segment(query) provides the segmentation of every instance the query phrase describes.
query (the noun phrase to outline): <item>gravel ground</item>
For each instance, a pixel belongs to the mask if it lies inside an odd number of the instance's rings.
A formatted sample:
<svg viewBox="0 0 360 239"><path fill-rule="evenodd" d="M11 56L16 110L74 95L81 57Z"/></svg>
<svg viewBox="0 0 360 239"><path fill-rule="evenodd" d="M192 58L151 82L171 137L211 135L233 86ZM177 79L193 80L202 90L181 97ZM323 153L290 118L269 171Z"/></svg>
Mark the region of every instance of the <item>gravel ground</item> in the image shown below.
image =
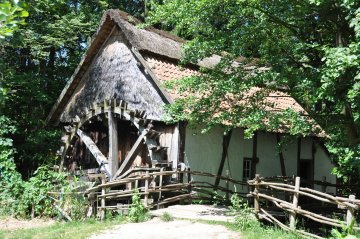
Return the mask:
<svg viewBox="0 0 360 239"><path fill-rule="evenodd" d="M182 239L186 238L197 239L237 239L241 238L239 234L228 229L224 226L220 225L212 225L204 223L195 222L184 220L176 220L168 222L164 222L157 218L141 223L131 223L120 225L107 231L91 236L90 239L111 239L115 238L128 239Z"/></svg>

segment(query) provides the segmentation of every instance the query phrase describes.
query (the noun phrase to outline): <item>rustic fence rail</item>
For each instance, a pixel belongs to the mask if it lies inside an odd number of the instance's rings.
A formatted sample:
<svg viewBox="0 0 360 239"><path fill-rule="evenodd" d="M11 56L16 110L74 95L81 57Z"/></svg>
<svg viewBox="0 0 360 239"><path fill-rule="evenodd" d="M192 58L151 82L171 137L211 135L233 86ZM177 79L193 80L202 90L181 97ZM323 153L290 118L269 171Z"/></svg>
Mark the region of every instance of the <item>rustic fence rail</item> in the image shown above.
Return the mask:
<svg viewBox="0 0 360 239"><path fill-rule="evenodd" d="M349 195L348 198L336 196L323 192L300 186L300 177L296 177L294 181L294 185L286 184L286 183L266 181L266 179L261 179L259 175L256 175L255 179L248 181L249 185L253 186L254 190L250 194L254 199L254 208L256 215L259 219L264 219L277 225L286 230L295 231L306 236L311 236L317 238L323 238L319 236L296 228L296 219L298 215L300 215L316 222L334 227L343 227L343 225L350 225L355 219L355 213L358 209L360 205L360 200L356 199L354 195ZM299 204L299 197L306 197L324 203L332 204L343 210L345 215L344 216L345 220L331 218L323 215L318 214L302 208ZM261 207L261 202L263 201L271 202L273 205L289 214L289 225L286 225L272 215L265 207ZM288 199L275 196L277 192L285 192L289 195ZM360 230L360 228L356 225L352 228L355 230Z"/></svg>
<svg viewBox="0 0 360 239"><path fill-rule="evenodd" d="M200 200L210 202L214 200L214 189L221 192L223 201L229 203L230 195L237 194L243 198L247 198L247 191L240 192L229 188L229 182L235 185L248 188L247 182L242 181L231 178L203 172L186 170L182 171L167 171L162 168L155 169L139 168L135 168L126 173L126 177L121 177L110 182L105 182L102 178L102 183L86 190L85 193L89 199L95 203L99 215L102 219L105 214L105 210L128 210L134 190L138 190L139 194L143 199L144 205L148 208L160 207L164 205L180 201L185 201L192 202L192 200ZM221 185L215 185L215 178L225 182ZM113 201L122 201L125 202L114 206ZM206 178L209 180L200 180Z"/></svg>

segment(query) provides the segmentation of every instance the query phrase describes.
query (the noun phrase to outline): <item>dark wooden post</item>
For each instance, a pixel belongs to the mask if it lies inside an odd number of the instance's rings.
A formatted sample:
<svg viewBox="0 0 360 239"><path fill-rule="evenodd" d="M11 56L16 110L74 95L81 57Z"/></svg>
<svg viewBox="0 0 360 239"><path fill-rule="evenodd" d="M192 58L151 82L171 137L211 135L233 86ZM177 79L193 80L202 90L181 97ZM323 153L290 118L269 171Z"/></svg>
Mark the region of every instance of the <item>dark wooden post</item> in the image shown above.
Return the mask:
<svg viewBox="0 0 360 239"><path fill-rule="evenodd" d="M322 179L322 184L323 182L322 187L322 192L326 193L326 186L327 188L326 183L326 176L323 176Z"/></svg>
<svg viewBox="0 0 360 239"><path fill-rule="evenodd" d="M295 192L293 198L293 206L294 208L298 208L299 188L300 190L300 177L296 177L295 180ZM293 230L297 229L296 228L296 213L295 211L290 213L290 228Z"/></svg>
<svg viewBox="0 0 360 239"><path fill-rule="evenodd" d="M259 194L259 191L260 175L258 174L255 175L255 179L254 196L254 207L256 218L259 219L260 206L258 192Z"/></svg>
<svg viewBox="0 0 360 239"><path fill-rule="evenodd" d="M229 170L226 170L226 202L229 206L230 199L229 196Z"/></svg>
<svg viewBox="0 0 360 239"><path fill-rule="evenodd" d="M191 173L190 173L191 171L189 166L187 169L188 172L187 173L188 189L189 197L190 198L189 203L192 204L191 191L192 193L191 178Z"/></svg>
<svg viewBox="0 0 360 239"><path fill-rule="evenodd" d="M108 118L109 136L109 152L108 157L109 165L109 169L111 176L110 180L116 173L118 169L118 136L117 121L114 116L111 110L108 114Z"/></svg>

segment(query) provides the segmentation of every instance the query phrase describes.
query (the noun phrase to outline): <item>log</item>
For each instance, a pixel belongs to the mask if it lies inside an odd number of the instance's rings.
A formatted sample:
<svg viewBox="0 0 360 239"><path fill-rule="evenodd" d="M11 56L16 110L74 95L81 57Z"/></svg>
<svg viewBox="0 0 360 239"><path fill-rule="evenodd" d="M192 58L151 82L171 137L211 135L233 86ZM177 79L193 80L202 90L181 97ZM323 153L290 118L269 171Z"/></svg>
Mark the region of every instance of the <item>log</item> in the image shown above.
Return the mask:
<svg viewBox="0 0 360 239"><path fill-rule="evenodd" d="M118 154L118 132L117 121L112 112L108 112L108 121L109 133L108 131L109 137L109 155L108 153L109 169L111 175L115 175L118 169L118 161L119 163Z"/></svg>
<svg viewBox="0 0 360 239"><path fill-rule="evenodd" d="M102 171L103 171L107 174L109 178L111 178L111 174L108 167L108 161L106 158L98 148L97 146L90 137L85 134L82 130L78 129L77 132L77 133L86 146L95 158L98 163L100 166Z"/></svg>
<svg viewBox="0 0 360 239"><path fill-rule="evenodd" d="M255 176L255 181L254 198L254 209L256 217L259 218L260 207L259 196L259 188L260 176L261 175L257 174Z"/></svg>
<svg viewBox="0 0 360 239"><path fill-rule="evenodd" d="M294 209L297 209L298 205L299 192L300 186L300 177L296 177L295 182L295 191L293 197L293 201L292 205ZM291 212L290 215L290 227L292 230L296 230L296 210L293 211L295 212Z"/></svg>

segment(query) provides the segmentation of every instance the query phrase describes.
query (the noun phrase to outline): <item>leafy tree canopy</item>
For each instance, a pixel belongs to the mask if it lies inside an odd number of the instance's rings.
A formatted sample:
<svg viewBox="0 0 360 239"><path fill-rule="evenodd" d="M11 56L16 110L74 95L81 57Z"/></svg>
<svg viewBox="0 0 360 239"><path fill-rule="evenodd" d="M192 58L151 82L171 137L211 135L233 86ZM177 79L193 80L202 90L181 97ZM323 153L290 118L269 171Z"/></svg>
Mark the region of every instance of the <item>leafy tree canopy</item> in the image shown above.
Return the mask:
<svg viewBox="0 0 360 239"><path fill-rule="evenodd" d="M82 55L87 47L89 38L96 30L103 12L109 8L120 8L142 19L144 10L144 1L131 0L29 0L26 5L10 1L1 1L0 8L0 35L7 38L2 40L0 47L0 81L1 93L0 115L7 118L6 124L10 124L17 130L8 133L7 137L13 140L14 154L14 160L23 177L28 179L40 164L53 164L56 157L55 153L60 145L60 134L58 130L46 129L44 125L46 117L55 101L80 60Z"/></svg>
<svg viewBox="0 0 360 239"><path fill-rule="evenodd" d="M173 32L189 40L184 48L185 54L184 62L196 62L200 59L215 54L223 56L223 60L216 68L209 71L204 69L202 76L186 78L169 85L185 91L197 92L196 97L180 100L168 109L169 115L175 120L185 119L205 125L207 130L216 125L224 125L229 128L241 126L246 128L249 137L257 129L275 129L281 123L289 126L288 133L295 135L307 135L313 127L314 122L310 122L304 117L290 110L276 114L266 111L264 105L265 90L249 95L248 91L258 86L269 91L280 89L295 98L326 132L330 138L326 141L327 149L332 153L338 166L335 171L340 176L359 176L360 156L360 2L355 0L335 0L331 1L317 0L282 1L249 0L164 0L162 4L153 4L147 21ZM236 64L233 63L239 56L247 57ZM248 65L257 65L250 73ZM270 67L265 71L260 71L262 66ZM232 107L223 104L227 101ZM241 101L246 104L233 103Z"/></svg>

